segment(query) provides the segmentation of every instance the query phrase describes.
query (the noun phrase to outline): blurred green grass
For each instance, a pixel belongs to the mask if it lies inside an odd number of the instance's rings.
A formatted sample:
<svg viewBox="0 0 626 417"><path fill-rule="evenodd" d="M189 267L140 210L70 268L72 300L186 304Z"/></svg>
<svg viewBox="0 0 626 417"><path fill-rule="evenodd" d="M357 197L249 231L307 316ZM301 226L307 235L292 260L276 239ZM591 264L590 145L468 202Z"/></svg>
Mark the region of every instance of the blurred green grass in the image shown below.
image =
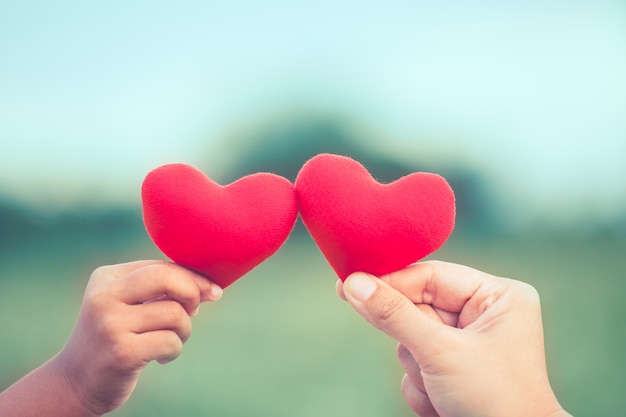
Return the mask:
<svg viewBox="0 0 626 417"><path fill-rule="evenodd" d="M395 342L366 324L353 310L336 296L334 289L336 278L310 238L292 239L274 256L229 288L220 302L204 305L194 321L194 332L179 359L165 366L151 364L145 371L132 398L111 416L300 416L413 416L398 391L402 373L395 356ZM621 414L625 364L626 336L621 319L626 295L624 241L613 237L576 237L554 234L527 234L511 236L481 236L456 232L434 258L466 264L495 274L523 280L537 287L542 297L548 362L554 386L564 406L575 415L614 415ZM64 235L45 243L24 244L4 250L0 256L0 324L4 334L0 341L0 390L57 352L71 331L90 272L99 265L145 258L163 258L143 233L132 233L122 238L101 240Z"/></svg>

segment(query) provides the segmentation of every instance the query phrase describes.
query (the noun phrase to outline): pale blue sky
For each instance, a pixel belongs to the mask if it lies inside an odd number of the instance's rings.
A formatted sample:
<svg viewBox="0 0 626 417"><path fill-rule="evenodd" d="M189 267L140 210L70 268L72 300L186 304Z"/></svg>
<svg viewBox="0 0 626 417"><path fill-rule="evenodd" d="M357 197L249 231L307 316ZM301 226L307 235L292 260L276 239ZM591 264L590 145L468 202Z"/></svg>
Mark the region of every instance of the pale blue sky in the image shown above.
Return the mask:
<svg viewBox="0 0 626 417"><path fill-rule="evenodd" d="M388 138L392 152L463 161L484 170L497 181L511 206L523 204L540 212L567 206L570 213L616 213L626 205L626 1L473 1L298 2L277 0L270 2L39 1L0 1L0 192L18 196L51 198L96 190L105 199L136 199L143 174L159 164L176 161L202 163L219 151L217 145L242 126L253 125L268 116L296 107L324 113L340 113Z"/></svg>

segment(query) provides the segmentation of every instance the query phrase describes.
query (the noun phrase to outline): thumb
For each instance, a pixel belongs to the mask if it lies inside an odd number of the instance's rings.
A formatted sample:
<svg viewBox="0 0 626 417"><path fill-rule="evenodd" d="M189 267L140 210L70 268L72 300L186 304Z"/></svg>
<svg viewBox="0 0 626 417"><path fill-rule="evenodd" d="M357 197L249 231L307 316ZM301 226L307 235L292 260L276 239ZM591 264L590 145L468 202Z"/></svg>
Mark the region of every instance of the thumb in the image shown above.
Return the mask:
<svg viewBox="0 0 626 417"><path fill-rule="evenodd" d="M434 320L405 296L375 276L360 272L349 275L344 284L343 291L347 300L359 314L374 326L393 338L419 356L424 355L426 356L441 344L436 341L440 338L434 336L446 330L446 326Z"/></svg>

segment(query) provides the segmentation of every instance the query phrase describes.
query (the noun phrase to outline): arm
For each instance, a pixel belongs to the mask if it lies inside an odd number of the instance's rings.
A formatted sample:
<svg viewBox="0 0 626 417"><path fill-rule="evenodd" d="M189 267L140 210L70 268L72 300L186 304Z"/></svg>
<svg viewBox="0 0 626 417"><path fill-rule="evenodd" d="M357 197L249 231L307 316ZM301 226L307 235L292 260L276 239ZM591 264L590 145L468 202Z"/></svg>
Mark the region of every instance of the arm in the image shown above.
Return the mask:
<svg viewBox="0 0 626 417"><path fill-rule="evenodd" d="M0 414L24 417L84 417L99 416L118 407L126 401L133 391L141 371L153 360L166 364L181 353L183 343L189 338L191 331L191 316L195 315L201 302L218 300L223 291L205 278L177 265L159 261L140 261L99 268L93 273L87 286L76 325L66 345L57 355L0 394Z"/></svg>
<svg viewBox="0 0 626 417"><path fill-rule="evenodd" d="M80 402L67 379L57 356L24 377L0 394L0 415L22 417L42 415L72 417L89 417L98 416Z"/></svg>
<svg viewBox="0 0 626 417"><path fill-rule="evenodd" d="M424 262L378 278L362 273L355 273L342 284L338 282L338 293L352 305L370 323L399 341L398 355L406 373L402 382L402 391L411 408L422 416L528 416L545 417L568 416L557 400L550 385L545 362L544 345L539 298L535 288L521 282L493 276L464 266L439 262Z"/></svg>

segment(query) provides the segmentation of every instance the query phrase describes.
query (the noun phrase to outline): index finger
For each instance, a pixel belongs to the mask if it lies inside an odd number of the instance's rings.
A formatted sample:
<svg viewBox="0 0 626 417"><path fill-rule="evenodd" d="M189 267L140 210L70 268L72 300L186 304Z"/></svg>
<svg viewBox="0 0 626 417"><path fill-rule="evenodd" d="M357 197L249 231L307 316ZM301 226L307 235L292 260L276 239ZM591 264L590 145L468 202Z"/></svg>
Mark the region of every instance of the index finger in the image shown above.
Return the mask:
<svg viewBox="0 0 626 417"><path fill-rule="evenodd" d="M440 309L455 313L459 313L470 299L482 288L496 288L502 284L499 278L475 269L462 265L437 261L427 261L411 265L401 270L384 275L379 278L408 298L415 304L429 304Z"/></svg>
<svg viewBox="0 0 626 417"><path fill-rule="evenodd" d="M102 266L92 273L96 276L100 274L117 279L125 277L135 272L147 267L172 269L175 273L189 277L196 283L200 290L201 294L201 301L216 301L220 299L223 293L223 289L208 278L178 264L162 260L138 260L114 265Z"/></svg>
<svg viewBox="0 0 626 417"><path fill-rule="evenodd" d="M218 286L193 271L176 264L167 262L145 262L141 261L133 265L125 264L112 266L110 270L102 271L115 279L110 283L116 298L127 304L139 304L164 299L177 300L189 314L194 314L200 302L218 299L221 294Z"/></svg>
<svg viewBox="0 0 626 417"><path fill-rule="evenodd" d="M161 260L138 260L112 265L105 265L98 268L94 271L94 275L102 272L107 275L114 278L120 278L131 273L132 272L143 267L153 265L168 264L169 262Z"/></svg>

